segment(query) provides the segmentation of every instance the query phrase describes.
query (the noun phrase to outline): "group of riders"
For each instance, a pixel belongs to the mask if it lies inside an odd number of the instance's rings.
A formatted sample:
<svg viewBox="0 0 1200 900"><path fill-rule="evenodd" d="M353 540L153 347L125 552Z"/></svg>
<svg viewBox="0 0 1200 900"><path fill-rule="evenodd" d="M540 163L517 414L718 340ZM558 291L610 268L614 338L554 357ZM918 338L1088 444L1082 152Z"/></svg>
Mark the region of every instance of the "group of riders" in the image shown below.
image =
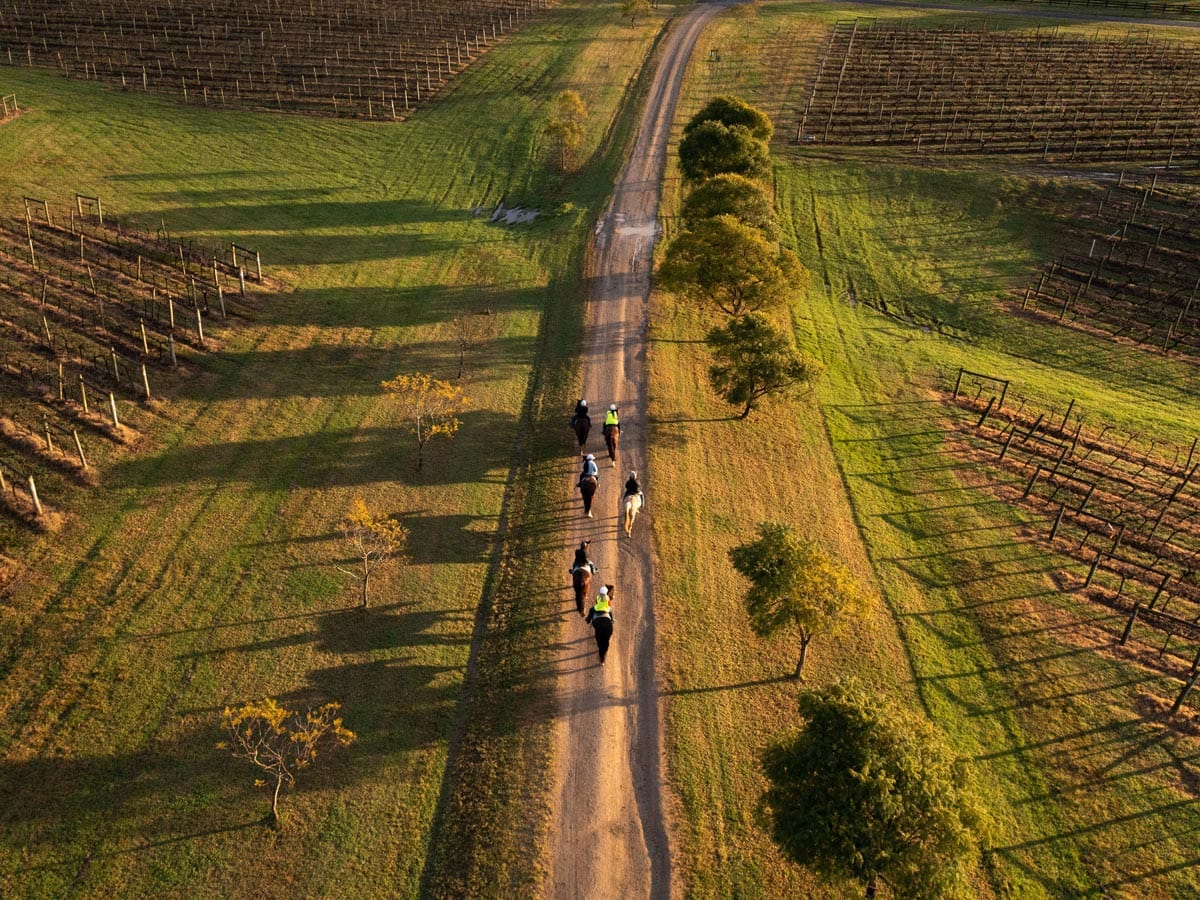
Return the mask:
<svg viewBox="0 0 1200 900"><path fill-rule="evenodd" d="M585 622L593 627L601 665L604 665L613 631L612 597L614 590L613 585L602 585L585 618ZM594 574L598 567L588 558L587 547L590 542L584 541L575 551L574 559L569 571L573 577L577 569L584 569ZM592 479L598 483L599 473L593 454L588 453L584 457L577 487L582 487L586 479ZM626 483L622 501L636 496L644 506L645 497L638 480L636 471L631 471ZM616 404L611 404L604 415L603 432L606 438L612 430L620 431L619 412ZM573 429L582 418L590 419L587 401L581 398L577 403L571 421Z"/></svg>

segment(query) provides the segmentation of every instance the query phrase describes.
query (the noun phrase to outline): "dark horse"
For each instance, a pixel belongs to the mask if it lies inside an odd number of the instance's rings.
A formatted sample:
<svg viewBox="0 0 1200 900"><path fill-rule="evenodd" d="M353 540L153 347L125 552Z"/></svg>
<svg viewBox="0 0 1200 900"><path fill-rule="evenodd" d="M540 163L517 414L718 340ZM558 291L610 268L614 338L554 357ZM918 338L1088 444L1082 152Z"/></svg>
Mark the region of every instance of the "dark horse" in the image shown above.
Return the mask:
<svg viewBox="0 0 1200 900"><path fill-rule="evenodd" d="M580 616L585 616L585 598L589 595L592 581L592 570L590 565L585 564L572 569L572 579L577 609Z"/></svg>
<svg viewBox="0 0 1200 900"><path fill-rule="evenodd" d="M571 426L577 436L579 448L582 449L584 446L591 428L591 421L589 415L582 413L572 417Z"/></svg>
<svg viewBox="0 0 1200 900"><path fill-rule="evenodd" d="M607 450L611 461L611 465L615 467L617 463L620 426L609 426L604 429L604 434Z"/></svg>
<svg viewBox="0 0 1200 900"><path fill-rule="evenodd" d="M592 513L591 509L594 496L596 492L598 484L598 479L593 475L586 475L581 478L577 486L581 492L584 506L584 512L587 517L592 517Z"/></svg>

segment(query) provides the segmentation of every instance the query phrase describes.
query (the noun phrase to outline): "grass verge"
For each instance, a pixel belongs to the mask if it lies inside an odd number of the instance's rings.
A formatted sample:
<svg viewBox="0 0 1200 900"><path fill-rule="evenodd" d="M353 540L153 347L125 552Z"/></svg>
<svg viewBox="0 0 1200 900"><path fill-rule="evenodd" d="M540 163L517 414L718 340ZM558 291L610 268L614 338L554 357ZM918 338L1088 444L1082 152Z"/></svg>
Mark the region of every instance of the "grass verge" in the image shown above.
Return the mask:
<svg viewBox="0 0 1200 900"><path fill-rule="evenodd" d="M1109 612L1056 588L1055 570L1069 564L1020 536L1026 518L977 489L943 444L947 414L934 393L960 365L1015 379L1024 393L1042 400L1067 396L1124 428L1195 434L1195 379L1186 365L1007 316L993 301L1023 272L1032 271L1055 240L1055 205L1069 206L1068 193L1031 205L1054 177L981 164L925 165L882 154L805 153L786 145L787 122L777 120L777 197L789 239L814 275L791 315L799 343L822 360L827 374L807 401L774 403L740 423L696 384L706 382L704 355L697 346L712 318L657 295L652 315L651 380L655 429L648 488L654 504L669 769L681 821L680 862L689 893L700 896L845 896L848 885L822 883L782 859L765 832L756 804L764 785L757 754L773 736L794 727L794 684L781 680L795 658L787 641L764 642L751 635L725 550L751 536L755 522L768 517L798 524L842 558L877 597L869 614L849 633L813 646L811 685L847 674L929 714L973 767L989 810L989 835L975 878L980 895L1053 896L1088 894L1183 896L1196 891L1195 859L1186 838L1197 826L1194 723L1166 726L1157 714L1176 683L1110 649L1120 630ZM817 43L824 27L850 7L779 4L748 17L727 16L712 26L705 40L722 50L722 64L693 63L680 120L715 93L736 93L772 112L795 108L804 68L785 51ZM920 314L945 325L923 329Z"/></svg>

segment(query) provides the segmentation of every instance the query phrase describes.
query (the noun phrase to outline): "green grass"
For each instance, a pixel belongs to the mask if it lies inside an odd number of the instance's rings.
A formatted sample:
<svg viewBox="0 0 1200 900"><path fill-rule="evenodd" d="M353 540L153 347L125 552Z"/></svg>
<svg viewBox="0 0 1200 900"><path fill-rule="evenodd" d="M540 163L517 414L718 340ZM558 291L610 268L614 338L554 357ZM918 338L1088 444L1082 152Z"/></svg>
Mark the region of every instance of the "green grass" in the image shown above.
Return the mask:
<svg viewBox="0 0 1200 900"><path fill-rule="evenodd" d="M518 536L547 499L558 446L541 428L574 389L582 249L617 169L624 128L614 117L658 25L624 26L615 6L565 5L487 54L438 102L399 127L208 111L20 69L0 69L0 83L18 95L24 115L0 127L0 204L15 210L22 195L44 196L60 207L75 191L101 196L110 211L192 239L234 240L260 250L269 273L285 283L251 324L223 335L224 352L202 359L169 402L130 419L145 437L136 451L112 450L95 489L55 496L72 514L62 534L36 539L5 523L5 550L25 565L26 578L0 608L1 891L14 895L206 893L396 895L436 892L458 857L425 871L437 810L456 796L442 787L473 639L481 702L504 676L488 642L512 653L544 641L554 619L543 614L506 632L491 614L529 593L506 572L531 573L557 543L551 531L530 530L518 547L495 534L501 515ZM359 742L306 775L282 808L288 825L277 834L257 825L267 798L251 785L252 771L214 749L222 706L266 695L297 704L338 699ZM452 377L457 367L450 318L484 305L496 313L497 337L468 365L467 388L475 404L454 444L433 447L423 475L415 475L410 439L392 418L378 383L402 370ZM377 585L372 608L354 609L354 590L332 570L341 554L335 529L355 495L411 527L413 564ZM564 176L547 161L540 124L555 90L579 89L592 112L580 170ZM505 819L511 797L472 796L455 840L471 843L473 827L528 838L544 814L544 788L527 785L528 806ZM549 747L539 694L514 694L494 760L509 750L539 771ZM494 888L537 883L537 852L507 860L508 843L475 843L472 870ZM543 210L534 226L504 230L469 212L501 198ZM487 782L469 763L455 769L470 788Z"/></svg>
<svg viewBox="0 0 1200 900"><path fill-rule="evenodd" d="M756 522L768 518L794 522L844 558L875 599L870 612L853 630L813 645L810 685L851 673L899 703L925 710L972 767L988 813L986 848L974 877L977 893L1016 896L1192 896L1200 883L1190 839L1200 825L1194 780L1195 716L1169 727L1159 716L1180 683L1131 653L1113 652L1122 623L1110 611L1057 588L1054 573L1080 567L1019 536L1030 517L994 499L949 453L944 438L954 413L936 400L961 366L1013 379L1015 391L1046 407L1075 398L1088 420L1188 442L1200 428L1194 369L1176 361L1008 315L996 301L1052 255L1061 213L1073 205L1077 193L1003 163L924 164L885 154L802 151L787 144L788 122L777 120L776 191L788 238L813 274L790 316L799 344L823 362L826 373L810 398L768 405L743 423L722 420L729 412L705 390L705 361L695 344L713 317L657 296L651 323L652 410L656 423L648 482L655 521L669 766L680 822L679 858L689 894L697 896L845 896L848 886L822 883L780 858L755 806L764 786L758 755L770 739L795 727L795 685L778 680L794 663L795 647L785 640L763 641L751 635L725 550L751 536ZM848 6L771 4L753 18L729 16L712 26L703 43L744 52L727 66L693 63L681 119L715 93L738 93L769 110L796 109L804 71L789 69L783 48L801 47Z"/></svg>

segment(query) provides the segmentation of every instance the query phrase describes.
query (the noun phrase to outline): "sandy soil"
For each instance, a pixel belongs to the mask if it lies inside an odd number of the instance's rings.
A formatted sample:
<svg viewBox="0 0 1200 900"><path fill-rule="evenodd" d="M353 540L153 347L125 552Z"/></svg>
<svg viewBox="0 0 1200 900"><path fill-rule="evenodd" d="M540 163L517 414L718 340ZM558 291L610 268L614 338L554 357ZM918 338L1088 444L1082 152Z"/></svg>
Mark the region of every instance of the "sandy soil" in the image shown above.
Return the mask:
<svg viewBox="0 0 1200 900"><path fill-rule="evenodd" d="M649 279L666 145L684 69L704 24L729 3L699 4L674 23L665 39L633 152L616 186L609 212L597 223L584 357L584 396L592 407L594 424L586 450L596 454L601 476L591 520L583 517L574 475L562 486L577 517L571 533L571 548L586 539L599 570L592 593L603 583L614 584L614 638L605 667L600 667L591 629L576 615L565 572L571 556L564 557L564 619L557 655L560 707L556 724L558 747L547 894L556 898L667 897L673 893L668 830L664 817L661 723L656 679L652 560L648 530L655 506L653 473L645 470L645 341ZM648 502L629 539L623 534L619 504L629 470L637 469ZM604 409L613 401L620 406L622 427L619 465L610 468L599 427Z"/></svg>

